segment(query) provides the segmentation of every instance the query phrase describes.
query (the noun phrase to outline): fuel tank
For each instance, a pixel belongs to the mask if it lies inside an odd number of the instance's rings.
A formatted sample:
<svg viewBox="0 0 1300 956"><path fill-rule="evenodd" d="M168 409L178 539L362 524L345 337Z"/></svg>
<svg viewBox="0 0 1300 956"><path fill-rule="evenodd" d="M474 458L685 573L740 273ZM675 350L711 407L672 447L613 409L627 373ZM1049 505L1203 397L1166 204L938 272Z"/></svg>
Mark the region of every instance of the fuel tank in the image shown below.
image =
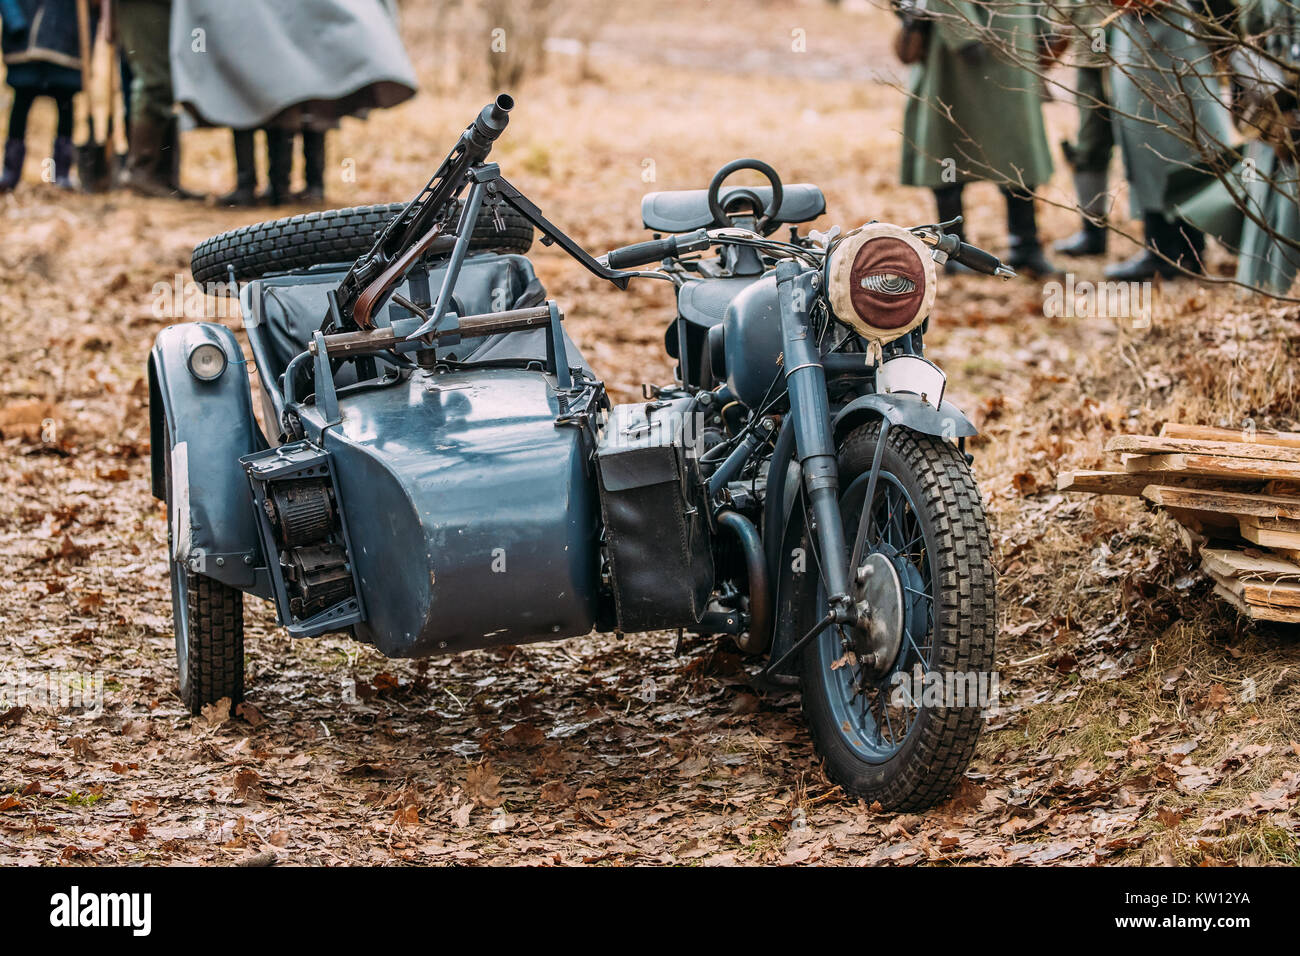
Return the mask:
<svg viewBox="0 0 1300 956"><path fill-rule="evenodd" d="M755 281L736 296L727 308L724 320L724 345L727 382L732 392L748 407L755 408L777 391L779 387L769 392L773 382L782 372L777 362L782 350L782 337L779 302L774 274L769 274Z"/></svg>
<svg viewBox="0 0 1300 956"><path fill-rule="evenodd" d="M582 433L577 426L555 424L561 408L550 377L536 371L504 367L436 373L420 370L398 385L339 394L342 423L326 427L321 440L332 458L366 610L366 620L354 626L356 635L390 657L412 657L580 635L591 630L598 610L597 492Z"/></svg>

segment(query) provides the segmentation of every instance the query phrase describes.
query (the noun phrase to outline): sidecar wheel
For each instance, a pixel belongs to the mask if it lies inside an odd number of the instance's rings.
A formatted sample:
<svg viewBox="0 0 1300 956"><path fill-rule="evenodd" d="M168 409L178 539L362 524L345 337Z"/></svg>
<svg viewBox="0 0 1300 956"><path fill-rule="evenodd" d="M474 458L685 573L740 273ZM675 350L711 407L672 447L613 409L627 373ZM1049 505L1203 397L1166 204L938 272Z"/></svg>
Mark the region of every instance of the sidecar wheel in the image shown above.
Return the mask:
<svg viewBox="0 0 1300 956"><path fill-rule="evenodd" d="M982 725L982 707L991 688L996 629L995 586L988 530L981 498L965 458L953 444L899 427L889 430L874 498L876 521L863 549L863 565L873 566L865 578L880 590L872 597L884 621L897 626L883 652L856 628L827 628L802 655L803 710L828 776L850 795L890 810L919 811L944 799L960 781L973 754ZM841 507L850 548L855 540L880 427L876 422L853 431L840 447ZM826 613L826 593L815 570L803 577L803 630L811 629Z"/></svg>
<svg viewBox="0 0 1300 956"><path fill-rule="evenodd" d="M350 263L369 250L384 227L405 208L404 202L313 212L255 224L218 234L198 244L192 253L191 268L196 283L225 283L228 279L228 267L232 267L239 282L319 265ZM491 215L481 215L470 240L470 251L490 251L526 254L535 236L531 223L511 207L500 208L504 229L498 232Z"/></svg>
<svg viewBox="0 0 1300 956"><path fill-rule="evenodd" d="M168 517L168 544L179 695L192 714L199 715L204 706L229 697L232 707L243 699L244 665L243 593L211 578L194 572L173 557L173 485L169 452L165 476Z"/></svg>

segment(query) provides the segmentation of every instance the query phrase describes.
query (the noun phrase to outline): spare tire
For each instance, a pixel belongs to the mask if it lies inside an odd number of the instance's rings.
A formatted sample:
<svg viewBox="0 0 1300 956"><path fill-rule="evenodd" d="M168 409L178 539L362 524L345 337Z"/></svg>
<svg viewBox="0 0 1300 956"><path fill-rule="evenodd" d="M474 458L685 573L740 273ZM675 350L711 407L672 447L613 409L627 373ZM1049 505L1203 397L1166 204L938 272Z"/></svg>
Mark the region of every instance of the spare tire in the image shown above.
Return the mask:
<svg viewBox="0 0 1300 956"><path fill-rule="evenodd" d="M371 248L382 229L406 207L403 202L313 212L255 224L218 234L196 245L191 258L191 270L196 283L226 283L230 266L239 282L324 264L350 264ZM533 225L513 208L503 204L499 207L505 228L498 232L492 215L486 211L480 214L470 241L470 250L524 253L532 246Z"/></svg>

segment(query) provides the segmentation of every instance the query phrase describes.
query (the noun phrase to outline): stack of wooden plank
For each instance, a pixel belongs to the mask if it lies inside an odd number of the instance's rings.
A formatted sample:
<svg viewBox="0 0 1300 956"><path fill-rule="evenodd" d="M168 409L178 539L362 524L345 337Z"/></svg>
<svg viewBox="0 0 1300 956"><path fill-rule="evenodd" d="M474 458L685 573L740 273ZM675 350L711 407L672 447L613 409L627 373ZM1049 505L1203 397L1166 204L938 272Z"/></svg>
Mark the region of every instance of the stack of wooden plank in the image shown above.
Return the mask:
<svg viewBox="0 0 1300 956"><path fill-rule="evenodd" d="M1215 593L1252 618L1300 624L1300 433L1252 431L1166 423L1158 436L1122 435L1109 442L1107 451L1119 454L1123 470L1066 472L1058 478L1059 490L1140 496L1176 519L1187 547L1200 556L1202 569L1215 581Z"/></svg>

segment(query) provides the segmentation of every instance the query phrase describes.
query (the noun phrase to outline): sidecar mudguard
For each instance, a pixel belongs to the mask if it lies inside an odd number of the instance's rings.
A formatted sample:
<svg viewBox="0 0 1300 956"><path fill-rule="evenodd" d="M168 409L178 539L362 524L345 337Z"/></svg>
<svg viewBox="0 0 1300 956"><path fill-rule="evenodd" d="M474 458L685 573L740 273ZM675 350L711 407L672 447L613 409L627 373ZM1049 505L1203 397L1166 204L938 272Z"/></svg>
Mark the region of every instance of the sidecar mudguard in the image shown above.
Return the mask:
<svg viewBox="0 0 1300 956"><path fill-rule="evenodd" d="M487 367L435 374L417 371L396 384L340 394L341 423L328 424L314 404L300 407L304 428L331 456L367 615L353 632L388 657L416 657L580 635L591 631L598 612L599 571L598 510L589 446L581 428L557 422L563 411L553 378L535 370Z"/></svg>
<svg viewBox="0 0 1300 956"><path fill-rule="evenodd" d="M877 419L888 420L891 426L904 426L914 431L947 439L966 437L976 434L977 430L961 410L946 400L937 408L917 395L905 392L894 392L887 394L876 393L858 397L850 402L834 416L832 425L836 444L851 430L866 422Z"/></svg>
<svg viewBox="0 0 1300 956"><path fill-rule="evenodd" d="M264 565L247 477L238 458L267 447L253 414L244 356L232 331L209 321L167 326L158 335L148 361L152 479L153 496L165 500L167 455L172 455L174 559L186 561L192 570L241 589L254 590L257 567ZM204 342L215 344L225 352L228 362L225 372L209 383L198 379L188 368L190 350Z"/></svg>

